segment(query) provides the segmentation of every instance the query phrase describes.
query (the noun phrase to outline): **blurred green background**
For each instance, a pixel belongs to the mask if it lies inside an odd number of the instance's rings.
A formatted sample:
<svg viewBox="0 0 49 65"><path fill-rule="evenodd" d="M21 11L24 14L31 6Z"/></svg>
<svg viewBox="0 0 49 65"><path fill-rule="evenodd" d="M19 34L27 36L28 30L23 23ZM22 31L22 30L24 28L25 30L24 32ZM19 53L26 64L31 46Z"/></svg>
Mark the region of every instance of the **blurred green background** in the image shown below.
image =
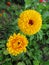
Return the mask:
<svg viewBox="0 0 49 65"><path fill-rule="evenodd" d="M49 2L46 2L40 3L39 0L0 0L0 65L49 65ZM16 56L9 55L6 49L6 43L9 36L15 32L18 33L18 32L22 33L19 29L17 25L17 19L22 11L27 10L28 9L33 9L39 12L42 16L42 21L43 19L42 26L42 27L40 31L36 34L31 36L27 36L28 40L29 40L29 44L27 48L27 52L25 53L23 53L15 57ZM11 3L6 3L9 2Z"/></svg>

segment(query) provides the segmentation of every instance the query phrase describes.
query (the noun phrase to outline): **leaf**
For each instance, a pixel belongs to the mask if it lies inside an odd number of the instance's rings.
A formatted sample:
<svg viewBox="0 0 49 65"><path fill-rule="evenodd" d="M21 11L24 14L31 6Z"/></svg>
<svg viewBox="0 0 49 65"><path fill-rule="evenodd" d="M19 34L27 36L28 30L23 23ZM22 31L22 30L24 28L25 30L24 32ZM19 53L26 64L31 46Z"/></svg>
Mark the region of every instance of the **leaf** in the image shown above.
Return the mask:
<svg viewBox="0 0 49 65"><path fill-rule="evenodd" d="M30 36L30 40L31 42L34 38L34 36Z"/></svg>
<svg viewBox="0 0 49 65"><path fill-rule="evenodd" d="M49 48L48 47L44 47L43 49L43 53L48 56L49 54Z"/></svg>
<svg viewBox="0 0 49 65"><path fill-rule="evenodd" d="M5 63L1 65L12 65L12 63L10 62L5 62Z"/></svg>
<svg viewBox="0 0 49 65"><path fill-rule="evenodd" d="M29 7L30 5L31 7L32 1L32 0L25 0L25 8Z"/></svg>
<svg viewBox="0 0 49 65"><path fill-rule="evenodd" d="M42 29L46 29L45 30L49 28L49 25L45 23L45 24L42 25Z"/></svg>
<svg viewBox="0 0 49 65"><path fill-rule="evenodd" d="M1 46L0 44L0 48L2 48L6 46L2 44Z"/></svg>
<svg viewBox="0 0 49 65"><path fill-rule="evenodd" d="M0 30L2 28L2 24L0 24Z"/></svg>
<svg viewBox="0 0 49 65"><path fill-rule="evenodd" d="M4 51L0 50L0 54L2 54L2 52Z"/></svg>
<svg viewBox="0 0 49 65"><path fill-rule="evenodd" d="M49 38L49 29L46 33Z"/></svg>
<svg viewBox="0 0 49 65"><path fill-rule="evenodd" d="M6 43L6 40L0 40L1 45L2 43Z"/></svg>
<svg viewBox="0 0 49 65"><path fill-rule="evenodd" d="M29 50L31 51L27 51L27 55L32 59L34 56L32 52L35 50L33 49Z"/></svg>
<svg viewBox="0 0 49 65"><path fill-rule="evenodd" d="M7 50L4 50L3 54L6 55L8 55L9 54Z"/></svg>
<svg viewBox="0 0 49 65"><path fill-rule="evenodd" d="M18 64L16 65L25 65L25 63L23 62L18 62Z"/></svg>
<svg viewBox="0 0 49 65"><path fill-rule="evenodd" d="M34 60L33 63L35 65L39 65L40 61L36 60Z"/></svg>
<svg viewBox="0 0 49 65"><path fill-rule="evenodd" d="M29 45L32 45L34 37L34 35L32 36L30 36L30 40Z"/></svg>
<svg viewBox="0 0 49 65"><path fill-rule="evenodd" d="M12 59L10 58L6 58L5 62L6 61L10 61Z"/></svg>
<svg viewBox="0 0 49 65"><path fill-rule="evenodd" d="M26 63L28 65L32 65L31 61L28 59L27 58Z"/></svg>
<svg viewBox="0 0 49 65"><path fill-rule="evenodd" d="M49 60L45 62L44 61L44 65L49 65Z"/></svg>
<svg viewBox="0 0 49 65"><path fill-rule="evenodd" d="M49 37L46 41L47 44L49 44Z"/></svg>
<svg viewBox="0 0 49 65"><path fill-rule="evenodd" d="M43 32L44 31L40 30L37 35L37 41L38 39L42 40L43 36Z"/></svg>
<svg viewBox="0 0 49 65"><path fill-rule="evenodd" d="M43 20L48 17L49 17L49 11L46 11L43 15Z"/></svg>
<svg viewBox="0 0 49 65"><path fill-rule="evenodd" d="M32 0L25 0L25 4L29 5L30 4L32 3Z"/></svg>
<svg viewBox="0 0 49 65"><path fill-rule="evenodd" d="M3 56L1 54L0 56L0 61L4 60L3 59Z"/></svg>
<svg viewBox="0 0 49 65"><path fill-rule="evenodd" d="M7 18L7 14L5 13L3 13L3 17Z"/></svg>

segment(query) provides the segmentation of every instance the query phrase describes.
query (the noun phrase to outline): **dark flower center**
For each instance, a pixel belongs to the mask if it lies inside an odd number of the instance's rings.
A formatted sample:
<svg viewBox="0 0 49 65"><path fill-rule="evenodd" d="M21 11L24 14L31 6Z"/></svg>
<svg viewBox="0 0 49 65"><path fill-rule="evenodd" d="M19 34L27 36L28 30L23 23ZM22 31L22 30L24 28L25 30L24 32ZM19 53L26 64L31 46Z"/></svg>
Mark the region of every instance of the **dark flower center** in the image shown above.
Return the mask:
<svg viewBox="0 0 49 65"><path fill-rule="evenodd" d="M29 20L29 24L32 25L33 25L33 21L31 20Z"/></svg>
<svg viewBox="0 0 49 65"><path fill-rule="evenodd" d="M21 42L18 42L18 46L20 43Z"/></svg>

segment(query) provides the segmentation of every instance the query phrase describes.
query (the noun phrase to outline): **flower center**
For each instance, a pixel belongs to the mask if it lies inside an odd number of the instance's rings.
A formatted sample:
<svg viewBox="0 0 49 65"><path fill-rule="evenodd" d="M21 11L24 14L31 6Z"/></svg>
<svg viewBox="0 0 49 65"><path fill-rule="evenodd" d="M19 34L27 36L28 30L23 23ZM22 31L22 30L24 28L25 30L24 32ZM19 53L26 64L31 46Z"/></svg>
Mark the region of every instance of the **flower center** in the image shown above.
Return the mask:
<svg viewBox="0 0 49 65"><path fill-rule="evenodd" d="M33 21L31 20L29 20L29 24L32 25L33 25Z"/></svg>
<svg viewBox="0 0 49 65"><path fill-rule="evenodd" d="M18 46L20 43L21 42L18 42Z"/></svg>

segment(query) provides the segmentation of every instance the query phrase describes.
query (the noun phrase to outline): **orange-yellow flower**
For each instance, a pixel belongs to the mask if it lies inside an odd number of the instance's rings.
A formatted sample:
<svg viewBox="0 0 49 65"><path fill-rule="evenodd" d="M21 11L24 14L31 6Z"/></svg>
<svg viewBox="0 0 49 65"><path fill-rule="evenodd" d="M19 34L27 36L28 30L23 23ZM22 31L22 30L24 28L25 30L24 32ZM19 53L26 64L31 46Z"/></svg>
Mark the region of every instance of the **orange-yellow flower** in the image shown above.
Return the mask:
<svg viewBox="0 0 49 65"><path fill-rule="evenodd" d="M10 55L11 54L17 56L19 54L23 52L26 52L26 46L28 45L28 41L26 37L25 36L20 34L21 33L17 34L14 33L13 36L10 36L7 43L7 49Z"/></svg>
<svg viewBox="0 0 49 65"><path fill-rule="evenodd" d="M5 3L9 6L11 5L11 2L9 2Z"/></svg>
<svg viewBox="0 0 49 65"><path fill-rule="evenodd" d="M42 25L42 19L40 13L34 10L27 10L21 13L19 18L18 19L18 25L21 31L26 34L28 35L32 35L38 32L40 29Z"/></svg>
<svg viewBox="0 0 49 65"><path fill-rule="evenodd" d="M2 16L1 12L0 14L0 18Z"/></svg>

